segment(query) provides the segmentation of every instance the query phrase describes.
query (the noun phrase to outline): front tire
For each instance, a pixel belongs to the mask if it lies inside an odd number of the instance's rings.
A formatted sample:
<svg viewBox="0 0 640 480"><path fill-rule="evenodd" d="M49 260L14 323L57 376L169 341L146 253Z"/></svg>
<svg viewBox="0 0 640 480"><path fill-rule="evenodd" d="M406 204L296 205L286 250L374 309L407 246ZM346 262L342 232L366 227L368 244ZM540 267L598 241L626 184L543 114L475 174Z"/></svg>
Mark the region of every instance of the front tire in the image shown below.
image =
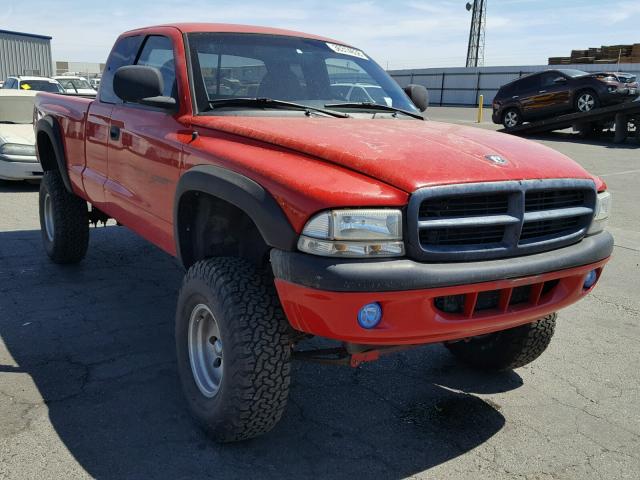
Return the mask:
<svg viewBox="0 0 640 480"><path fill-rule="evenodd" d="M506 130L511 129L516 127L522 124L522 118L521 114L519 110L515 108L508 108L503 115L503 119L502 123Z"/></svg>
<svg viewBox="0 0 640 480"><path fill-rule="evenodd" d="M472 338L467 341L460 341L445 344L451 353L468 366L484 370L510 370L527 365L539 357L547 348L554 333L557 315L553 313L534 322L514 328L490 334Z"/></svg>
<svg viewBox="0 0 640 480"><path fill-rule="evenodd" d="M195 420L214 440L221 442L240 441L261 435L272 429L281 418L287 402L290 379L290 365L291 351L288 334L289 328L274 287L249 263L239 258L213 258L198 262L189 269L184 279L178 300L175 329L178 370L188 405Z"/></svg>
<svg viewBox="0 0 640 480"><path fill-rule="evenodd" d="M575 108L576 112L582 112L584 113L589 112L599 107L600 103L599 99L596 93L592 90L583 90L578 93L576 97L575 104Z"/></svg>
<svg viewBox="0 0 640 480"><path fill-rule="evenodd" d="M67 190L57 169L45 172L40 183L39 198L39 212L42 238L45 250L52 261L59 264L72 264L80 262L85 256L88 248L89 238L89 224L87 202Z"/></svg>

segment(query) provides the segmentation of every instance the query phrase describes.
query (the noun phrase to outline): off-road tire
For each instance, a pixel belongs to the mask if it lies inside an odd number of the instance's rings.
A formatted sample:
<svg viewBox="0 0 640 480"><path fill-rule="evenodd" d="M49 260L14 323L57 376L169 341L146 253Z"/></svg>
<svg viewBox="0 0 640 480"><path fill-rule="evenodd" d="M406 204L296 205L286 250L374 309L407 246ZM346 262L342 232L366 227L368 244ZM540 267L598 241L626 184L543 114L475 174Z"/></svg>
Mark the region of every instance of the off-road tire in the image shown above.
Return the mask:
<svg viewBox="0 0 640 480"><path fill-rule="evenodd" d="M554 333L557 314L553 313L534 322L511 329L473 338L468 341L460 341L445 344L451 353L468 366L484 370L510 370L527 365L539 357L547 348Z"/></svg>
<svg viewBox="0 0 640 480"><path fill-rule="evenodd" d="M261 435L271 430L281 418L287 402L290 379L291 350L288 333L290 328L283 312L273 283L244 259L219 257L196 262L186 273L179 295L175 326L178 371L189 408L196 422L210 437L219 442L240 441ZM200 304L204 304L210 309L218 326L224 354L223 372L217 392L211 397L205 396L197 385L190 362L189 343L189 324L192 312Z"/></svg>
<svg viewBox="0 0 640 480"><path fill-rule="evenodd" d="M50 170L45 172L40 183L39 198L39 212L42 238L45 250L52 261L59 264L74 264L79 262L85 257L89 242L89 228L88 209L86 201L70 192L66 189L60 174L57 170ZM51 226L47 227L45 215L45 206L49 201L50 209L47 216L54 232L49 232Z"/></svg>
<svg viewBox="0 0 640 480"><path fill-rule="evenodd" d="M509 108L504 111L502 118L502 123L504 127L508 130L517 127L523 123L522 116L521 112L516 108ZM514 118L514 120L510 121L511 118Z"/></svg>

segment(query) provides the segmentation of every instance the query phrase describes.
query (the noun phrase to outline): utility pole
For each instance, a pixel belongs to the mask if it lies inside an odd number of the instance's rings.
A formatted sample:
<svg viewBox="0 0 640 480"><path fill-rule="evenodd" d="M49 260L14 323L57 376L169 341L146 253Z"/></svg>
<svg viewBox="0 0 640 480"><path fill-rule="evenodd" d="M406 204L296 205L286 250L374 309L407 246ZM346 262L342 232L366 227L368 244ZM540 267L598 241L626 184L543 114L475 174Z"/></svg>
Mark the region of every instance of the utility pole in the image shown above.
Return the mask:
<svg viewBox="0 0 640 480"><path fill-rule="evenodd" d="M466 63L466 67L474 67L483 66L484 62L485 35L486 15L486 6L487 0L473 0L473 3L467 2L466 7L467 11L472 11L472 15Z"/></svg>

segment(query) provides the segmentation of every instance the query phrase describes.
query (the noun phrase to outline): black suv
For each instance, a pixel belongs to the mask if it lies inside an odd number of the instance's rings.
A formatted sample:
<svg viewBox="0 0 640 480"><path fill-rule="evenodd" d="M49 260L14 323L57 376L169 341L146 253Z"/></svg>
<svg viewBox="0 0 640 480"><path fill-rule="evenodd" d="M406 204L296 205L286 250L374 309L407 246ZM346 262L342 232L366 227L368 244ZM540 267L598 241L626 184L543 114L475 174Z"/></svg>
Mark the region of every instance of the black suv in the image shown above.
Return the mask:
<svg viewBox="0 0 640 480"><path fill-rule="evenodd" d="M638 93L631 94L628 88L622 88L618 82L608 81L606 77L599 77L579 70L565 69L558 69L534 73L518 79L501 87L493 100L493 114L492 119L494 123L503 124L507 129L515 127L525 121L538 120L573 111L587 112L599 107L634 99Z"/></svg>

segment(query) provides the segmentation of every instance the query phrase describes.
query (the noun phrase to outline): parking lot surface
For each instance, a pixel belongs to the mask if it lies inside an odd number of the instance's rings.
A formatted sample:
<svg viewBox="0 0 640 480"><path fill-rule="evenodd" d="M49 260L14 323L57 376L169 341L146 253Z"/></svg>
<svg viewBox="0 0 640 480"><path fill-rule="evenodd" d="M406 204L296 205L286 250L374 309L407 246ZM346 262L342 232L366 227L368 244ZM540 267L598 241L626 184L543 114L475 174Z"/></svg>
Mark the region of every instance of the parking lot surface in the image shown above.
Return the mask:
<svg viewBox="0 0 640 480"><path fill-rule="evenodd" d="M613 257L593 295L561 312L555 337L548 351L533 364L509 373L486 375L459 366L440 344L419 348L356 369L295 363L289 406L281 423L268 435L246 443L221 446L210 442L191 422L180 392L174 358L173 317L182 271L174 259L119 226L93 229L88 256L80 266L62 267L50 263L42 250L37 212L37 187L26 184L0 184L0 478L5 479L295 478L574 479L640 479L640 152L638 146L579 140L566 131L534 139L566 154L605 179L615 200L610 229L617 240ZM430 119L473 124L474 109L430 108ZM496 128L487 122L480 127Z"/></svg>

